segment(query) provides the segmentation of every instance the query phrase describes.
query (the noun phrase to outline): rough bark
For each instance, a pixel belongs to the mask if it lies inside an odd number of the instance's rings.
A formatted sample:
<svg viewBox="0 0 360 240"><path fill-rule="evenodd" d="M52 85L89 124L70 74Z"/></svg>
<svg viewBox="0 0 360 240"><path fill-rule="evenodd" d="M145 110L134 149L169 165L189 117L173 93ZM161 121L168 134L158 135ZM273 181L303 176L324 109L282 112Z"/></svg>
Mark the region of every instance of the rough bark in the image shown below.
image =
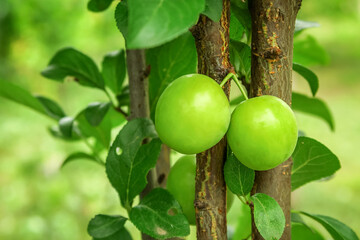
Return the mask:
<svg viewBox="0 0 360 240"><path fill-rule="evenodd" d="M301 4L301 0L253 0L250 7L252 19L252 62L251 77L250 96L254 97L262 95L273 95L282 99L291 106L291 100L292 82L291 75L292 71L293 37L296 16ZM291 197L291 174L292 160L289 159L276 168L266 171L260 171L256 172L255 182L252 193L265 193L277 200L284 212L286 220L286 224L284 232L281 239L291 239L290 217ZM253 228L252 239L263 239L257 230L253 222Z"/></svg>
<svg viewBox="0 0 360 240"><path fill-rule="evenodd" d="M224 137L219 143L210 149L197 155L196 172L196 191L194 204L196 211L197 239L199 240L220 239L227 239L226 212L226 188L223 173L223 167L226 156L226 140ZM214 22L205 16L201 15L199 21L191 30L195 39L198 56L198 72L209 76L219 83L232 69L229 59L228 42L229 44L229 36L230 0L224 0L222 14L220 22ZM229 96L230 84L225 84L224 89L227 96Z"/></svg>
<svg viewBox="0 0 360 240"><path fill-rule="evenodd" d="M145 60L145 54L144 50L127 50L127 67L129 78L130 102L130 114L129 119L132 119L141 117L150 118L150 112L148 90L148 82L149 68L147 68ZM158 186L163 187L166 185L166 181L168 173L170 168L169 157L170 149L163 145L157 164L156 168L153 169L148 173L147 178L148 183L144 190L140 194L140 198L142 198L148 194L152 189ZM153 240L154 238L142 233L142 240ZM157 169L159 172L163 179L159 179L157 175Z"/></svg>

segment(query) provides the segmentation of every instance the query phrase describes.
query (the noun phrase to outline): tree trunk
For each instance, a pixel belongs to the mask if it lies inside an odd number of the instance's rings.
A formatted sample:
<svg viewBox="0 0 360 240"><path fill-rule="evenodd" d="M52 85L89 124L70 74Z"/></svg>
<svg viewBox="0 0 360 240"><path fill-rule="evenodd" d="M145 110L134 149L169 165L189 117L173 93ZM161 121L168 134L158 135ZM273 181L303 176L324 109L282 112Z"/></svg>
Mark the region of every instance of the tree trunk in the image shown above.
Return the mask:
<svg viewBox="0 0 360 240"><path fill-rule="evenodd" d="M293 36L296 16L301 4L301 0L252 0L250 8L252 19L252 61L250 95L252 97L263 95L273 95L280 98L291 106L292 78ZM291 205L291 173L292 161L291 158L275 168L267 171L257 171L256 173L254 186L252 190L252 194L261 192L267 194L277 200L284 212L286 220L286 224L284 232L281 239L291 239L290 209ZM253 239L263 239L257 230L253 221L253 230L252 235Z"/></svg>
<svg viewBox="0 0 360 240"><path fill-rule="evenodd" d="M150 118L150 112L148 90L148 80L149 70L146 66L145 55L145 50L127 50L127 67L129 78L130 102L130 114L129 119L140 118ZM170 150L167 146L163 145L160 154L156 167L156 168L150 170L147 176L148 183L144 190L140 194L140 199L147 195L152 189L158 186L162 187L166 187L166 181L170 166L169 158ZM154 238L142 233L142 240L153 240ZM160 173L158 178L157 171Z"/></svg>
<svg viewBox="0 0 360 240"><path fill-rule="evenodd" d="M210 149L197 155L196 172L196 187L195 200L194 204L196 211L197 239L202 240L217 239L222 240L227 238L226 209L226 187L223 174L223 167L226 156L226 141L225 136L219 143ZM224 0L222 14L220 22L214 22L205 16L201 15L199 21L191 30L195 39L198 56L198 72L209 76L219 83L232 69L229 59L229 32L230 4L230 0ZM225 94L229 97L230 85L228 82L224 87Z"/></svg>

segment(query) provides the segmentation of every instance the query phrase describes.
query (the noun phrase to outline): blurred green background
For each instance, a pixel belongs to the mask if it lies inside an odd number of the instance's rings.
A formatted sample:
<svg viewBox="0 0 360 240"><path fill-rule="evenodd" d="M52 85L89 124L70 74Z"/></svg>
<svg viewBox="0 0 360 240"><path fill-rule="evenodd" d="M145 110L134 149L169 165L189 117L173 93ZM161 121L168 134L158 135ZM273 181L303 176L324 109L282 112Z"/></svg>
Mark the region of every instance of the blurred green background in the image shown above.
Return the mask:
<svg viewBox="0 0 360 240"><path fill-rule="evenodd" d="M0 239L37 239L66 240L90 239L86 232L87 223L97 213L117 214L125 212L120 208L117 195L108 182L103 168L91 162L84 161L74 162L60 170L61 163L69 153L86 147L79 143L67 143L52 138L46 129L54 122L22 106L1 98L0 123ZM360 236L360 173L360 162L357 156L357 151L360 146L360 0L322 0L314 1L304 0L299 15L299 19L318 22L322 27L305 30L304 35L313 35L329 54L329 64L311 67L320 79L320 88L317 96L326 101L334 116L336 127L335 132L331 132L327 125L318 119L304 114L297 114L300 129L332 150L341 160L342 167L331 180L311 183L293 192L293 208L334 217L350 225ZM58 1L26 0L0 0L0 78L11 81L37 94L44 95L60 102L67 114L74 115L90 102L105 100L106 96L96 90L81 87L71 82L64 84L46 80L39 75L40 71L45 68L49 60L58 49L68 46L72 46L94 58L99 65L104 54L122 48L124 44L122 37L116 28L113 15L114 5L110 10L97 14L86 10L87 1L66 0ZM309 85L299 76L294 73L294 90L310 95ZM229 214L229 224L235 228L237 219L241 218L240 203L236 202ZM135 239L140 239L139 234L131 224L127 223ZM307 221L311 225L318 226L311 221Z"/></svg>

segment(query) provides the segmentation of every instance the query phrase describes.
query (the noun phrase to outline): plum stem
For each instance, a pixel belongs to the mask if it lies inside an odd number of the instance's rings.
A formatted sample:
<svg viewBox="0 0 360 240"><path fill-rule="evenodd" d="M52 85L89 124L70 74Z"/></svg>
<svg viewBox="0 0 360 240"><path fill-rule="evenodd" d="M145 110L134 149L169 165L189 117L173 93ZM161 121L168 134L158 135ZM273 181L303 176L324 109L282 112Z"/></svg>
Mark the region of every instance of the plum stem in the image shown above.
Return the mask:
<svg viewBox="0 0 360 240"><path fill-rule="evenodd" d="M240 79L239 81L236 75L232 73L229 73L223 80L220 85L220 87L223 87L226 82L230 79L234 80L234 81L240 90L242 94L245 98L247 101L248 99L248 97L246 92L242 84L241 83Z"/></svg>

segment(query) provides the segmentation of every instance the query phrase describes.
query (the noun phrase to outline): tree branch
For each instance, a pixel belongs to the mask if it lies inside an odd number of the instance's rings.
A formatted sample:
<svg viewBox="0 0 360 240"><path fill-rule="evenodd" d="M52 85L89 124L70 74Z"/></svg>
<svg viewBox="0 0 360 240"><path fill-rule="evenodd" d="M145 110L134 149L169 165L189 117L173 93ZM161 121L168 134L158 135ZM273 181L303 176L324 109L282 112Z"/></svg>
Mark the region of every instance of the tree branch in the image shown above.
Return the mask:
<svg viewBox="0 0 360 240"><path fill-rule="evenodd" d="M197 235L197 240L222 239L227 239L226 210L226 187L223 174L223 167L226 156L226 140L225 136L219 143L210 149L197 155L196 172L196 189L195 200ZM198 72L209 76L219 83L232 69L229 59L229 48L228 50L229 37L230 0L224 0L222 14L220 22L214 22L205 16L201 15L199 21L191 30L195 39L198 56ZM224 87L225 94L229 97L230 87L229 81Z"/></svg>
<svg viewBox="0 0 360 240"><path fill-rule="evenodd" d="M301 0L252 0L250 8L252 19L252 61L250 95L252 97L263 95L273 95L282 99L291 106L292 79L291 78L292 68L293 36L296 16L301 4ZM265 193L277 200L284 212L286 220L286 224L282 239L291 239L290 213L291 201L291 173L292 161L291 158L277 167L267 171L256 171L255 183L252 191L252 195L258 192ZM253 239L263 239L257 230L253 221L253 231L252 235Z"/></svg>

